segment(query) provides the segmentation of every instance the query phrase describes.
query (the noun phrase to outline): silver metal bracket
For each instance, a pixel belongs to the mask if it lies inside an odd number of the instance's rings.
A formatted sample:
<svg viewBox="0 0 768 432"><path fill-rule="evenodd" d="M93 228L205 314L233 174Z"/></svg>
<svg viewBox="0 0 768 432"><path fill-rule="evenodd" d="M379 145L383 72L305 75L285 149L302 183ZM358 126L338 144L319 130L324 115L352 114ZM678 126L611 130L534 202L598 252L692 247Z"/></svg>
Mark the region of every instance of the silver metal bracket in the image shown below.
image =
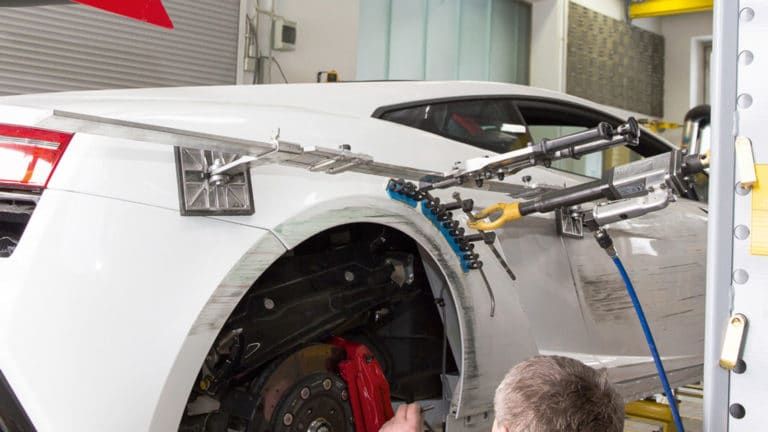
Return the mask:
<svg viewBox="0 0 768 432"><path fill-rule="evenodd" d="M180 211L182 215L189 216L216 215L250 215L254 213L254 207L249 162L257 158L250 156L242 156L237 154L218 151L175 147L174 151L176 162L179 192Z"/></svg>
<svg viewBox="0 0 768 432"><path fill-rule="evenodd" d="M594 207L591 213L591 217L597 225L602 226L628 219L632 219L646 214L664 209L672 202L677 200L669 188L657 188L652 190L647 194L642 196L600 203Z"/></svg>
<svg viewBox="0 0 768 432"><path fill-rule="evenodd" d="M584 237L583 229L584 223L584 213L578 210L574 211L571 209L564 209L560 208L555 210L556 229L559 235L566 237L580 239Z"/></svg>

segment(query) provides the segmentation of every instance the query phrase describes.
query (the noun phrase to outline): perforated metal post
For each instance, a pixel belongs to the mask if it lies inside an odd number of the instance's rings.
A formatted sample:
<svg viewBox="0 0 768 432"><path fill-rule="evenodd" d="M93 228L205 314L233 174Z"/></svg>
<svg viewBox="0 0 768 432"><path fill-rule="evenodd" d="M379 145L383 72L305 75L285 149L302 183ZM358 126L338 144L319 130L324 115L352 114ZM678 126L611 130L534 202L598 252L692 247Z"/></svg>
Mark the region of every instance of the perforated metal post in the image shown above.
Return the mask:
<svg viewBox="0 0 768 432"><path fill-rule="evenodd" d="M735 144L737 139L751 141L755 164L768 164L768 48L764 45L768 37L768 0L720 0L715 2L715 27L713 54L712 155L710 190L707 285L707 304L705 360L705 432L733 432L765 430L768 420L768 337L768 255L761 255L754 245L765 239L762 230L763 216L757 211L759 203L753 208L754 190L741 187L736 170ZM719 365L728 320L732 313L741 313L748 319L749 325L741 357L747 367L737 372L728 372ZM763 190L768 187L768 178L757 179L764 182Z"/></svg>

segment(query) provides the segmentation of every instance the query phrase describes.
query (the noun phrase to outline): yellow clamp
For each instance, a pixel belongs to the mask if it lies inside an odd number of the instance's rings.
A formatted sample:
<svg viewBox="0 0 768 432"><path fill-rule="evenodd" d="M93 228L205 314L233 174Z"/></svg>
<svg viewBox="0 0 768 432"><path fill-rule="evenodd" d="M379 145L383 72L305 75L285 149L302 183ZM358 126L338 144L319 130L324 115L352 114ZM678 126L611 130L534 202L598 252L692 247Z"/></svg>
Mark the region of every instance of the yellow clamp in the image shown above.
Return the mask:
<svg viewBox="0 0 768 432"><path fill-rule="evenodd" d="M485 231L495 230L508 222L516 220L522 217L519 210L519 202L512 202L510 203L498 203L485 208L474 215L475 219L468 222L468 226L473 229ZM492 222L485 222L481 220L497 212L501 212L501 216Z"/></svg>

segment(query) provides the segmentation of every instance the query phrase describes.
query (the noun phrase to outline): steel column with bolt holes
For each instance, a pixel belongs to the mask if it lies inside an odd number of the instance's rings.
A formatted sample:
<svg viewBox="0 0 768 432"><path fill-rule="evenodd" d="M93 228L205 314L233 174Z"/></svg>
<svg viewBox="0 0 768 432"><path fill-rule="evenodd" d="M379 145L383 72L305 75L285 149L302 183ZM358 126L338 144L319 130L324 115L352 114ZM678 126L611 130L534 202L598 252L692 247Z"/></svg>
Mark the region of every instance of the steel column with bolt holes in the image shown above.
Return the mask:
<svg viewBox="0 0 768 432"><path fill-rule="evenodd" d="M765 124L768 113L768 82L764 79L768 69L768 50L763 46L768 37L768 0L720 0L715 2L714 17L712 135L707 264L704 425L706 432L735 432L763 430L768 421L768 411L764 407L768 401L765 384L768 373L768 316L765 312L768 302L768 253L763 246L768 239L768 209L762 209L766 204L765 191L768 186L768 129ZM743 363L732 372L719 367L729 316L737 313L744 314L749 324L740 352ZM754 188L746 187L745 173L762 164L766 169L759 169ZM741 144L751 142L752 149L736 154L737 137ZM754 163L747 157L754 155Z"/></svg>

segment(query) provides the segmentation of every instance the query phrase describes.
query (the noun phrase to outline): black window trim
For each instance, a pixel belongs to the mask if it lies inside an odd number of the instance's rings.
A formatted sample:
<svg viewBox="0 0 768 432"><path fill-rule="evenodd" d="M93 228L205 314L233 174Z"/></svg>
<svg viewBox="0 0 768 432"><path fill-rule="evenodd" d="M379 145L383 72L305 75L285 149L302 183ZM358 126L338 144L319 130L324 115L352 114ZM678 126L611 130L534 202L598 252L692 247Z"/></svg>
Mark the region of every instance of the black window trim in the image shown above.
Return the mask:
<svg viewBox="0 0 768 432"><path fill-rule="evenodd" d="M12 428L7 432L36 432L35 428L16 396L2 371L0 369L0 417L5 417L4 419L0 418L0 421L6 421L6 427Z"/></svg>
<svg viewBox="0 0 768 432"><path fill-rule="evenodd" d="M372 116L372 117L381 119L388 122L389 120L382 118L390 113L404 110L412 108L417 108L433 104L447 103L467 101L489 100L488 101L500 100L506 104L520 119L522 125L527 127L514 100L507 97L485 97L481 99L471 97L467 98L461 97L455 98L445 98L421 101L416 103L407 103L387 106L377 109ZM473 148L500 154L499 152L461 140L454 136L447 133L442 133L439 131L432 131L419 128L411 125L401 124L403 126L439 136ZM388 108L385 110L379 112L382 108ZM397 121L392 123L399 124Z"/></svg>
<svg viewBox="0 0 768 432"><path fill-rule="evenodd" d="M469 95L426 99L382 106L375 109L371 117L379 119L390 112L432 104L468 101L496 100L501 99L510 100L526 126L525 119L518 105L525 104L539 105L544 108L555 106L559 109L572 109L593 114L601 118L611 119L613 124L619 124L627 120L600 110L574 102L561 100L549 97L507 94L497 95ZM674 150L674 146L668 144L651 133L644 131L645 135L649 137L648 141L651 145L650 151L637 152L643 156L647 157ZM467 145L471 145L441 134L435 134Z"/></svg>
<svg viewBox="0 0 768 432"><path fill-rule="evenodd" d="M467 101L486 100L509 99L514 99L518 96L510 95L467 95L463 96L456 96L436 98L418 100L382 106L375 109L371 116L371 117L380 119L385 115L393 111L399 111L405 109L423 106L431 104L455 102Z"/></svg>

